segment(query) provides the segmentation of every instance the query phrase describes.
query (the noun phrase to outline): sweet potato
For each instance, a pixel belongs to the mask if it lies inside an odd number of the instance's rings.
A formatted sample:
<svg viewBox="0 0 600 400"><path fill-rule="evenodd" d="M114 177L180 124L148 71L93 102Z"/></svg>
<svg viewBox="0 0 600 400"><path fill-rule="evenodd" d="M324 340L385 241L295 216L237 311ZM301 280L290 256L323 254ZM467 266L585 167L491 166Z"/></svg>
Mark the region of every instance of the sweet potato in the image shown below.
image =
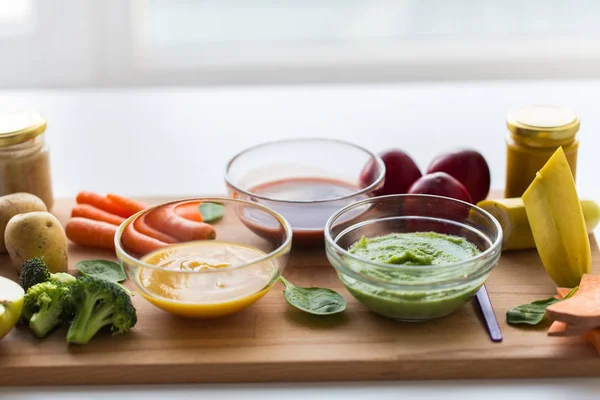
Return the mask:
<svg viewBox="0 0 600 400"><path fill-rule="evenodd" d="M561 287L557 287L556 292L557 290L557 296L554 297L561 299L568 295L568 293L573 289Z"/></svg>
<svg viewBox="0 0 600 400"><path fill-rule="evenodd" d="M546 309L547 315L553 320L575 325L584 324L591 326L595 325L600 327L600 287L599 289L583 291L569 299L553 304Z"/></svg>
<svg viewBox="0 0 600 400"><path fill-rule="evenodd" d="M559 321L554 321L551 325L548 330L548 336L579 336L585 333L599 327L596 325L591 325L581 324L575 325L569 324Z"/></svg>

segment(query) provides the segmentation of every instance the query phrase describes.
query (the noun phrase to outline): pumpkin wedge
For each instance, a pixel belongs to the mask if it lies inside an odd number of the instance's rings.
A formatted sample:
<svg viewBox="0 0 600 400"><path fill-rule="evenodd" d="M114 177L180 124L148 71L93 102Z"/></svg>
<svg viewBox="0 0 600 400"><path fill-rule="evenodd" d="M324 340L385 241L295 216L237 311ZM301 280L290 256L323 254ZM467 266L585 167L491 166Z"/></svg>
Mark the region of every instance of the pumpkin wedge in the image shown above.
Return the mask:
<svg viewBox="0 0 600 400"><path fill-rule="evenodd" d="M582 209L576 190L575 183L567 159L561 146L537 174L535 178L523 195L522 198L537 250L546 271L558 286L565 287L573 287L577 286L583 275L591 272L591 250Z"/></svg>

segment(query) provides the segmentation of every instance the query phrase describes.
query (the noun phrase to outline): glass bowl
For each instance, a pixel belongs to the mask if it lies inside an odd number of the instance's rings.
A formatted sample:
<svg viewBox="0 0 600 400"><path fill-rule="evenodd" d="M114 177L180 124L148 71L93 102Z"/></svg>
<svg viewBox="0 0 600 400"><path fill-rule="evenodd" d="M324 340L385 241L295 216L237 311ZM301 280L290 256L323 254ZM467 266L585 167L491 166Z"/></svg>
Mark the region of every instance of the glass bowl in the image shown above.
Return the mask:
<svg viewBox="0 0 600 400"><path fill-rule="evenodd" d="M445 197L426 195L389 195L364 200L348 206L334 214L326 223L325 238L326 254L343 284L356 299L372 311L389 318L404 321L419 321L442 317L455 311L471 298L484 283L501 255L502 230L497 220L491 215L475 205ZM411 255L422 256L421 260L438 253L440 247L424 248L424 252L404 253L393 247L381 247L382 254L394 256L386 260L402 263L412 259L413 265L387 263L364 254L362 258L348 250L363 237L372 238L394 233L411 233L415 232L433 232L423 236L448 239L447 235L457 236L466 239L477 248L469 247L471 253L450 263L439 263L435 265L414 265L420 263L419 258L411 258ZM459 239L454 243L470 244ZM450 251L452 247L443 249Z"/></svg>
<svg viewBox="0 0 600 400"><path fill-rule="evenodd" d="M291 247L292 234L290 225L283 217L259 204L227 198L195 198L175 201L148 208L130 217L121 224L115 236L116 255L127 272L130 281L134 283L136 291L154 305L168 312L185 317L204 318L220 317L237 312L251 305L267 293L276 282L286 265ZM223 217L209 223L193 221L201 215L197 207L200 203L211 203L223 206ZM135 237L141 232L163 240L153 239ZM180 216L187 213L186 218Z"/></svg>
<svg viewBox="0 0 600 400"><path fill-rule="evenodd" d="M361 147L344 141L329 139L289 139L261 144L238 153L227 164L224 178L230 196L262 204L279 213L291 223L295 244L322 244L325 223L332 214L348 204L371 197L375 191L384 185L385 167L380 157ZM371 174L361 174L366 164L371 166Z"/></svg>

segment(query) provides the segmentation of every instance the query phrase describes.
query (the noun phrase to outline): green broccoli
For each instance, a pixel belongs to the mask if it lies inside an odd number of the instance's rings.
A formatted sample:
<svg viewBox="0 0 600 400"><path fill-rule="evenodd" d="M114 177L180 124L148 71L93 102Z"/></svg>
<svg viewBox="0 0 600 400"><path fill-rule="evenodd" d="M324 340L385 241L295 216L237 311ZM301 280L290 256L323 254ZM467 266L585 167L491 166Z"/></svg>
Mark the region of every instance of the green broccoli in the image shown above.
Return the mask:
<svg viewBox="0 0 600 400"><path fill-rule="evenodd" d="M73 283L76 278L68 273L51 273L42 257L33 257L35 258L28 259L22 266L20 277L20 284L25 291L39 283L51 281L59 283L68 284Z"/></svg>
<svg viewBox="0 0 600 400"><path fill-rule="evenodd" d="M54 328L62 322L68 322L72 315L73 306L71 296L71 288L67 285L51 281L37 284L29 288L25 294L22 314L22 318L29 321L29 328L39 337L44 337Z"/></svg>
<svg viewBox="0 0 600 400"><path fill-rule="evenodd" d="M111 282L89 276L78 277L72 288L72 296L75 309L75 315L67 334L67 343L84 344L89 342L99 330L105 326L111 326L113 335L125 333L135 326L137 319L136 311L128 294L119 286Z"/></svg>

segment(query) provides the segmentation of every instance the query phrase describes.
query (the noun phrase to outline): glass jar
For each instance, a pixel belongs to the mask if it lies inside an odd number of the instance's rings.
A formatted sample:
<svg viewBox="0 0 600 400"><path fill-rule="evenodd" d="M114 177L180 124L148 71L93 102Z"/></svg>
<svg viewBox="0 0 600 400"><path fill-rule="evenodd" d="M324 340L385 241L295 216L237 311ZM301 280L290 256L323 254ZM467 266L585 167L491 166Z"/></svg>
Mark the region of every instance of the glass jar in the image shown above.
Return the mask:
<svg viewBox="0 0 600 400"><path fill-rule="evenodd" d="M45 141L44 133L46 128L46 122L36 111L19 111L0 113L0 196L13 193L24 192L34 194L44 202L49 211L52 207L54 202L51 178L49 155L48 147Z"/></svg>
<svg viewBox="0 0 600 400"><path fill-rule="evenodd" d="M579 142L576 136L580 126L580 119L569 109L564 107L547 105L530 105L513 110L507 116L507 124L509 132L506 138L507 148L507 163L505 193L505 198L516 197L521 197L535 177L537 173L557 149L562 146L567 158L574 178L576 174L577 153Z"/></svg>

